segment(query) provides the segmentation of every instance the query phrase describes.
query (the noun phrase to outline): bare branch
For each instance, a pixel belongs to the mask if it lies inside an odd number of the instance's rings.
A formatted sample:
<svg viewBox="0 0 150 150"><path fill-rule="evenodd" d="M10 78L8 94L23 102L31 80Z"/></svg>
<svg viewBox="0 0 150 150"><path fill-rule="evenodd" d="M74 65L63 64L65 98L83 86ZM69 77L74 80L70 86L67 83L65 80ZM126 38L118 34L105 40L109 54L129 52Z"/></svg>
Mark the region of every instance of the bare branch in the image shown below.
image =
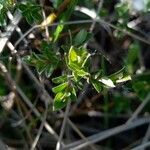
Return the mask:
<svg viewBox="0 0 150 150"><path fill-rule="evenodd" d="M111 129L109 129L105 131L99 133L88 137L87 138L89 142L87 142L84 140L80 140L76 142L66 145L64 149L62 150L78 150L87 146L93 143L99 142L105 139L120 133L126 131L130 130L136 127L146 124L150 122L150 118L148 117L146 118L144 118L138 119L129 124L125 124L115 127Z"/></svg>

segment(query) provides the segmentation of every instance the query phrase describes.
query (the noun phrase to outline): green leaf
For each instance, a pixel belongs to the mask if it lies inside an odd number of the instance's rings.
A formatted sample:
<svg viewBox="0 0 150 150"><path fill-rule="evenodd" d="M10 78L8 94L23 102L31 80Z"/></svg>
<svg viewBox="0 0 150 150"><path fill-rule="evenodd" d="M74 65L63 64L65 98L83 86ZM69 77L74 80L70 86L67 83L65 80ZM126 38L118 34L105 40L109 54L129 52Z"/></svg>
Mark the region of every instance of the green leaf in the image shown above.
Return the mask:
<svg viewBox="0 0 150 150"><path fill-rule="evenodd" d="M129 10L129 7L127 3L128 2L122 2L118 3L115 7L115 9L117 13L118 17L119 17L122 18L120 17L124 18L128 17L129 13L128 14Z"/></svg>
<svg viewBox="0 0 150 150"><path fill-rule="evenodd" d="M0 12L3 8L3 5L1 3L0 6Z"/></svg>
<svg viewBox="0 0 150 150"><path fill-rule="evenodd" d="M132 64L138 59L139 53L139 47L138 43L134 43L130 45L128 54L127 58L127 62L130 64Z"/></svg>
<svg viewBox="0 0 150 150"><path fill-rule="evenodd" d="M98 80L92 79L91 82L93 86L97 92L101 92L102 90L102 85Z"/></svg>
<svg viewBox="0 0 150 150"><path fill-rule="evenodd" d="M101 17L105 17L109 15L109 13L107 9L105 8L101 8L100 13L99 13Z"/></svg>
<svg viewBox="0 0 150 150"><path fill-rule="evenodd" d="M48 78L52 75L53 71L57 68L59 61L59 56L55 54L52 50L52 46L47 43L42 43L41 50L42 48L41 52L42 52L41 54L37 54L33 53L29 56L25 56L23 59L23 61L24 61L30 65L35 66L37 70L39 74L40 74L44 73Z"/></svg>
<svg viewBox="0 0 150 150"><path fill-rule="evenodd" d="M90 74L82 69L78 70L77 68L75 71L75 72L78 76L82 77L87 76Z"/></svg>
<svg viewBox="0 0 150 150"><path fill-rule="evenodd" d="M52 74L55 68L52 66L51 67L48 65L45 70L45 74L48 79Z"/></svg>
<svg viewBox="0 0 150 150"><path fill-rule="evenodd" d="M71 101L75 101L77 99L76 92L75 88L73 87L71 87L70 90L71 95L70 96Z"/></svg>
<svg viewBox="0 0 150 150"><path fill-rule="evenodd" d="M112 80L106 77L102 77L99 81L105 85L110 88L114 88L115 86Z"/></svg>
<svg viewBox="0 0 150 150"><path fill-rule="evenodd" d="M134 90L141 99L144 100L144 99L148 94L150 91L150 72L146 72L146 73L139 75L138 75L135 77L133 77L132 84L132 86Z"/></svg>
<svg viewBox="0 0 150 150"><path fill-rule="evenodd" d="M112 112L115 116L115 114L125 113L126 112L127 113L131 108L130 109L131 105L130 102L131 102L129 98L125 96L121 93L119 92L120 93L116 93L112 95L114 97L112 97L114 105L113 110L112 108Z"/></svg>
<svg viewBox="0 0 150 150"><path fill-rule="evenodd" d="M108 79L109 77L112 81L116 81L118 79L122 79L124 75L125 69L125 67L123 67L123 68L116 72L108 76Z"/></svg>
<svg viewBox="0 0 150 150"><path fill-rule="evenodd" d="M0 26L5 26L6 24L6 12L3 12L3 10L0 10Z"/></svg>
<svg viewBox="0 0 150 150"><path fill-rule="evenodd" d="M88 34L86 30L82 29L75 37L73 42L75 46L79 46L83 44L83 43L86 39Z"/></svg>
<svg viewBox="0 0 150 150"><path fill-rule="evenodd" d="M88 58L89 58L90 54L88 53L86 49L81 48L81 49L74 48L72 45L69 51L68 58L69 61L67 65L68 65L68 67L72 70L74 75L75 75L75 80L77 80L79 75L79 77L81 77L88 76L89 74L86 70L88 69L85 66L86 63Z"/></svg>
<svg viewBox="0 0 150 150"><path fill-rule="evenodd" d="M30 24L32 24L34 21L33 17L29 14L25 14L24 16L26 19L26 21Z"/></svg>
<svg viewBox="0 0 150 150"><path fill-rule="evenodd" d="M70 63L76 61L78 61L78 57L77 53L73 47L74 46L72 46L69 51L69 61Z"/></svg>
<svg viewBox="0 0 150 150"><path fill-rule="evenodd" d="M80 66L76 63L74 63L70 62L68 65L69 69L73 70L71 71L80 70Z"/></svg>
<svg viewBox="0 0 150 150"><path fill-rule="evenodd" d="M132 77L134 82L140 81L144 81L142 80L149 82L150 82L150 71L148 71L142 74L139 74L135 76Z"/></svg>
<svg viewBox="0 0 150 150"><path fill-rule="evenodd" d="M74 76L73 80L74 78L75 82L79 82L81 78L80 75L79 77L75 71L73 73L73 78Z"/></svg>
<svg viewBox="0 0 150 150"><path fill-rule="evenodd" d="M103 71L101 68L100 70L99 70L96 72L91 73L91 75L92 75L94 79L98 79L102 77Z"/></svg>
<svg viewBox="0 0 150 150"><path fill-rule="evenodd" d="M66 105L69 100L74 101L76 100L76 92L74 87L70 85L69 87L67 82L67 89L65 90L63 89L64 87L61 89L57 89L59 90L54 92L58 92L55 97L54 100L54 110L57 110L62 108L66 106ZM63 86L62 83L61 85Z"/></svg>
<svg viewBox="0 0 150 150"><path fill-rule="evenodd" d="M68 7L67 6L67 10L63 12L62 13L59 19L60 21L60 23L64 23L64 22L68 21L71 15L74 10L74 9L78 2L78 0L71 0ZM59 37L59 36L63 30L64 29L64 25L60 24L62 25L58 25L55 32L54 33L53 37L54 41L55 42Z"/></svg>
<svg viewBox="0 0 150 150"><path fill-rule="evenodd" d="M132 76L128 75L120 79L116 80L116 83L120 83L125 82L133 79L130 77Z"/></svg>
<svg viewBox="0 0 150 150"><path fill-rule="evenodd" d="M86 49L81 48L81 49L74 48L72 45L69 51L68 59L69 61L68 65L70 65L74 70L75 68L79 69L83 68L85 64L86 63L88 58L89 58L90 54L88 53Z"/></svg>
<svg viewBox="0 0 150 150"><path fill-rule="evenodd" d="M122 69L118 71L113 74L109 75L108 78L110 78L113 82L118 83L126 82L127 81L132 80L131 76L126 72L126 68L124 66Z"/></svg>
<svg viewBox="0 0 150 150"><path fill-rule="evenodd" d="M66 106L68 99L66 99L66 93L64 92L60 92L58 93L57 93L54 99L53 110L57 110L61 109Z"/></svg>
<svg viewBox="0 0 150 150"><path fill-rule="evenodd" d="M36 64L39 57L34 53L33 53L30 55L25 56L21 59L28 64L33 65L33 67L35 63Z"/></svg>
<svg viewBox="0 0 150 150"><path fill-rule="evenodd" d="M130 45L127 57L126 61L126 65L129 73L133 74L135 70L135 66L136 67L139 60L139 48L140 50L138 43L134 43Z"/></svg>
<svg viewBox="0 0 150 150"><path fill-rule="evenodd" d="M58 27L57 27L55 32L54 33L54 42L57 40L61 32L63 31L64 25L58 25ZM60 21L60 23L63 23L65 21Z"/></svg>
<svg viewBox="0 0 150 150"><path fill-rule="evenodd" d="M144 81L140 81L136 82L133 82L133 88L139 97L143 100L144 100L144 99L150 91L150 82Z"/></svg>
<svg viewBox="0 0 150 150"><path fill-rule="evenodd" d="M68 82L64 82L66 83L63 83L53 88L52 89L53 92L55 93L62 92L67 86L68 88Z"/></svg>
<svg viewBox="0 0 150 150"><path fill-rule="evenodd" d="M11 0L0 0L0 26L5 26L6 24L7 19L7 15L6 15L8 10L12 10L13 6L15 2Z"/></svg>
<svg viewBox="0 0 150 150"><path fill-rule="evenodd" d="M13 0L0 0L0 10L4 9L8 10L13 7L13 6L16 2Z"/></svg>
<svg viewBox="0 0 150 150"><path fill-rule="evenodd" d="M63 75L58 77L52 79L52 80L54 83L58 83L59 84L67 81L67 75Z"/></svg>
<svg viewBox="0 0 150 150"><path fill-rule="evenodd" d="M38 62L36 67L37 71L40 75L45 71L47 66L45 65L47 64L40 63Z"/></svg>
<svg viewBox="0 0 150 150"><path fill-rule="evenodd" d="M41 7L35 3L31 2L25 2L27 3L22 3L18 4L18 8L22 14L26 19L29 24L33 24L32 23L41 21L41 17L42 19L41 14Z"/></svg>

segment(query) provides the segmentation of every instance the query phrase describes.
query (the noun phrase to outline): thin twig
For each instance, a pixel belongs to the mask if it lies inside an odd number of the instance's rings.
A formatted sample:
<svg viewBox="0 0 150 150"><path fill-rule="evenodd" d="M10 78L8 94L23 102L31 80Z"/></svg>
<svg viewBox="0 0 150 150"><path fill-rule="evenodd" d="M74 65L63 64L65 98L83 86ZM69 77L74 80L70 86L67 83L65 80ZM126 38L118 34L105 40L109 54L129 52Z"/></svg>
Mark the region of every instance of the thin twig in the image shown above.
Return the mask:
<svg viewBox="0 0 150 150"><path fill-rule="evenodd" d="M37 88L39 91L39 88L42 92L43 90L43 94L44 93L47 98L48 96L48 100L49 98L52 103L52 99L44 88L39 82L35 76L33 74L25 63L23 63L23 66L27 72L30 78L35 82L38 87ZM67 119L68 123L77 133L81 138L86 140L87 141L86 137L82 134L80 130L73 124L75 123L71 123L73 122L68 118ZM63 112L64 111L60 110L60 113L63 114ZM92 145L92 149L96 149L93 147Z"/></svg>
<svg viewBox="0 0 150 150"><path fill-rule="evenodd" d="M1 150L8 150L8 148L6 144L0 139L0 146Z"/></svg>
<svg viewBox="0 0 150 150"><path fill-rule="evenodd" d="M49 33L48 26L45 26L45 33L47 40L49 37ZM43 19L46 21L46 15L44 10L42 6L42 11ZM44 3L43 0L40 0L41 7L42 5L43 6ZM46 23L46 24L47 24L48 23Z"/></svg>
<svg viewBox="0 0 150 150"><path fill-rule="evenodd" d="M11 124L13 125L11 126L16 127L20 125L27 119L30 117L31 119L30 115L31 117L32 110L29 110L28 112L27 108L23 108L25 107L20 99L17 101L20 101L20 106L21 104L23 109L25 109L23 110L27 112L25 116L23 117L25 118L22 118L16 122ZM33 104L35 107L40 96L40 92L39 92L35 99L34 103Z"/></svg>
<svg viewBox="0 0 150 150"><path fill-rule="evenodd" d="M97 21L96 21L99 17L99 13L103 5L103 0L100 0L99 4L98 5L98 9L97 9L95 18L93 18L93 22L91 26L89 31L92 33L95 27Z"/></svg>
<svg viewBox="0 0 150 150"><path fill-rule="evenodd" d="M128 119L126 123L127 124L131 123L134 119L136 119L139 114L140 114L143 109L147 104L150 100L150 92L143 101L135 111L131 117L131 118Z"/></svg>
<svg viewBox="0 0 150 150"><path fill-rule="evenodd" d="M110 26L111 27L130 36L138 40L150 45L150 41L144 38L140 37L137 35L126 30L119 28L112 24L105 21L101 19L97 19L96 22L98 22L104 25ZM63 24L61 25L67 25L80 24L84 24L91 23L94 21L90 19L91 20L83 20L71 21L65 22L59 23L61 22L50 24L52 25L47 25L50 27L59 25ZM29 33L38 28L45 27L42 25L37 25L35 26L34 26L28 30L28 31L24 33L22 37L16 41L15 45L15 49L16 47Z"/></svg>
<svg viewBox="0 0 150 150"><path fill-rule="evenodd" d="M16 14L15 12L15 16L11 22L10 25L7 26L6 31L4 35L1 35L0 42L0 54L2 52L6 44L13 32L20 21L22 17L22 16L18 11Z"/></svg>
<svg viewBox="0 0 150 150"><path fill-rule="evenodd" d="M45 111L42 122L38 131L38 133L32 144L31 149L31 150L35 150L35 148L42 133L44 125L46 121L48 110L48 104L49 103L45 102L45 107L46 105Z"/></svg>
<svg viewBox="0 0 150 150"><path fill-rule="evenodd" d="M91 23L94 21L92 20L76 20L78 21L73 21L63 22L59 22L48 25L47 26L51 27L59 25L66 25L81 24ZM36 25L34 26L24 33L22 37L16 41L15 45L15 49L17 45L30 33L34 30L42 27L46 27L42 25Z"/></svg>
<svg viewBox="0 0 150 150"><path fill-rule="evenodd" d="M72 127L77 134L83 139L88 142L88 140L76 126L75 123L74 125L70 119L67 119L68 124ZM88 146L93 150L96 150L97 149L94 144L92 144Z"/></svg>
<svg viewBox="0 0 150 150"><path fill-rule="evenodd" d="M67 106L65 112L63 121L61 129L59 138L56 146L56 150L60 150L62 147L61 143L64 133L67 120L68 114L69 114L70 106L71 102L69 101L68 100Z"/></svg>
<svg viewBox="0 0 150 150"><path fill-rule="evenodd" d="M28 67L24 62L23 65L29 76L32 80L36 83L38 91L40 88L41 92L42 90L44 94L47 98L48 100L49 98L50 102L53 102L53 100L44 88L37 79ZM86 140L88 140L86 138L81 132L68 117L67 119L68 123L75 131L80 137ZM63 111L62 110L58 111L62 114L63 114ZM95 149L94 148L92 145L93 148L91 149Z"/></svg>
<svg viewBox="0 0 150 150"><path fill-rule="evenodd" d="M142 144L145 144L147 141L148 143L148 141L150 138L150 123L147 129L144 137L142 141Z"/></svg>
<svg viewBox="0 0 150 150"><path fill-rule="evenodd" d="M100 18L99 18L95 20L105 27L106 26L108 26L121 32L123 32L123 33L128 35L138 40L150 45L150 41L145 38L139 36L124 29L118 27ZM89 16L94 19L96 16L97 16L95 11L91 10L87 9L89 8L82 7L78 7L75 9Z"/></svg>
<svg viewBox="0 0 150 150"><path fill-rule="evenodd" d="M139 145L141 143L141 139L139 139L135 141L124 148L121 150L129 150L136 145Z"/></svg>
<svg viewBox="0 0 150 150"><path fill-rule="evenodd" d="M138 146L134 148L130 149L133 150L140 150L144 149L148 147L150 147L150 141L146 143Z"/></svg>
<svg viewBox="0 0 150 150"><path fill-rule="evenodd" d="M64 0L60 6L58 7L57 12L57 16L59 16L66 8L71 1L72 0Z"/></svg>
<svg viewBox="0 0 150 150"><path fill-rule="evenodd" d="M36 77L35 77L31 71L25 63L23 63L23 65L29 76L32 80L36 83L38 91L40 88L41 92L42 90L44 94L50 101L51 102L53 102L53 100L44 88L39 82ZM75 131L81 138L87 140L86 138L81 132L68 117L67 120L68 123ZM63 114L63 111L62 110L58 111L62 114ZM96 149L93 147L92 145L92 149Z"/></svg>
<svg viewBox="0 0 150 150"><path fill-rule="evenodd" d="M26 107L22 107L23 108L22 110L21 108L22 104L20 106L21 101L20 100L19 102L20 98L16 93L16 98L17 98L15 102L16 102L17 108L19 113L22 118L24 118L23 111L23 110L24 109L24 113L25 112L27 112L25 108ZM27 126L26 120L24 120L23 124L28 137L28 139L29 143L27 145L32 143L33 139L28 127ZM29 118L31 118L30 116ZM18 99L19 99L19 100L18 101ZM24 138L24 140L25 140L25 139Z"/></svg>
<svg viewBox="0 0 150 150"><path fill-rule="evenodd" d="M16 24L16 28L15 29L18 33L20 36L20 38L23 34L19 26L17 25L19 24ZM7 14L8 18L12 21L14 20L14 17L10 11L8 11ZM23 40L25 44L28 44L28 41L24 39ZM21 15L21 14L20 13L20 15Z"/></svg>
<svg viewBox="0 0 150 150"><path fill-rule="evenodd" d="M43 118L42 118L40 113L39 112L34 106L24 93L21 89L12 79L6 68L3 64L4 63L0 62L0 69L4 75L5 79L6 77L7 82L11 83L9 84L10 88L14 91L14 90L21 96L24 101L33 112L35 115L41 119L42 122ZM53 135L57 140L58 138L58 136L52 128L46 121L44 124L44 125L48 132ZM63 143L62 144L63 146Z"/></svg>
<svg viewBox="0 0 150 150"><path fill-rule="evenodd" d="M17 92L18 92L25 102L27 104L37 117L39 117L41 120L42 122L43 118L42 119L41 115L38 111L33 105L30 101L18 86L16 86L16 88ZM44 125L48 132L53 135L57 140L58 138L58 136L50 125L46 122L45 121Z"/></svg>
<svg viewBox="0 0 150 150"><path fill-rule="evenodd" d="M80 93L77 99L77 101L73 106L71 110L70 114L74 114L73 113L81 102L82 102L83 98L85 95L89 86L88 82L87 84L86 82L85 84L82 91Z"/></svg>
<svg viewBox="0 0 150 150"><path fill-rule="evenodd" d="M84 140L80 140L76 142L74 142L65 146L66 147L62 150L78 150L87 146L93 143L99 142L105 139L120 133L126 131L130 130L137 127L145 124L150 123L150 118L148 117L146 118L144 118L138 119L129 124L124 124L102 132L96 134L88 137L87 138L89 142L87 142Z"/></svg>

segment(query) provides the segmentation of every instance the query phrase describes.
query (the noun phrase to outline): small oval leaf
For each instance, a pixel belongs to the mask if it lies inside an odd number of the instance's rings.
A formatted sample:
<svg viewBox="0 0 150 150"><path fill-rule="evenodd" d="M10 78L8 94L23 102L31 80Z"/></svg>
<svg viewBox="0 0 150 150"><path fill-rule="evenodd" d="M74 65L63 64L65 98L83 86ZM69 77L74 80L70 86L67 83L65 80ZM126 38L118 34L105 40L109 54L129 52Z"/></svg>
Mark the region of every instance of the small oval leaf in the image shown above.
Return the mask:
<svg viewBox="0 0 150 150"><path fill-rule="evenodd" d="M53 88L52 89L53 92L56 93L63 91L68 85L68 82L64 82L66 83L63 83Z"/></svg>

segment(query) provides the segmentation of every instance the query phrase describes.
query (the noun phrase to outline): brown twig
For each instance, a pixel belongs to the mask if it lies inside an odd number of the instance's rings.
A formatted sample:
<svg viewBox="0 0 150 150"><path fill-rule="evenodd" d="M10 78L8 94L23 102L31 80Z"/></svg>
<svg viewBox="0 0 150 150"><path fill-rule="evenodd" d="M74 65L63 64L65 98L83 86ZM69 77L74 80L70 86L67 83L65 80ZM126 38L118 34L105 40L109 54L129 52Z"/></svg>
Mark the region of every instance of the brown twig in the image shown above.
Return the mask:
<svg viewBox="0 0 150 150"><path fill-rule="evenodd" d="M56 12L57 17L58 16L66 9L68 5L71 1L72 0L64 0L63 2L58 8Z"/></svg>

